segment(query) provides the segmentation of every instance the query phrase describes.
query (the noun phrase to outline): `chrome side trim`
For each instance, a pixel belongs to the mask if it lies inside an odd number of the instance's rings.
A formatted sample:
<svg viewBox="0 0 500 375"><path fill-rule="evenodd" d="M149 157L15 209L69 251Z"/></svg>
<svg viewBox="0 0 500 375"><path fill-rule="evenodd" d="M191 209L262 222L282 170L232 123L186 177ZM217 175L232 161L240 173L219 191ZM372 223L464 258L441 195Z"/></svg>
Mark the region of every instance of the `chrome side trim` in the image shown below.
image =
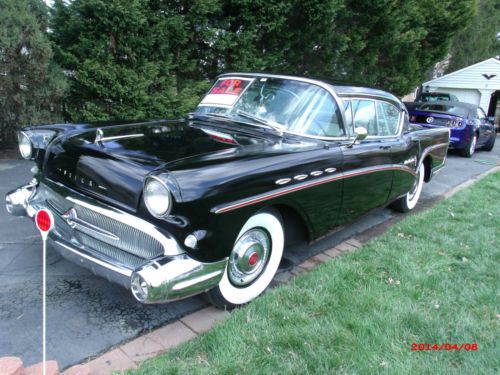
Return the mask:
<svg viewBox="0 0 500 375"><path fill-rule="evenodd" d="M319 176L323 174L323 171L313 171L309 173L311 174L310 175L315 177Z"/></svg>
<svg viewBox="0 0 500 375"><path fill-rule="evenodd" d="M278 180L277 181L276 179L275 184L279 185L283 185L288 183L293 179L289 178L283 178Z"/></svg>
<svg viewBox="0 0 500 375"><path fill-rule="evenodd" d="M231 211L243 207L254 204L291 193L308 188L338 180L344 179L366 174L392 170L399 170L409 173L415 177L417 176L416 172L412 169L410 167L398 164L390 164L382 166L363 168L346 172L339 173L321 178L282 188L237 201L219 205L211 209L211 213L219 214Z"/></svg>
<svg viewBox="0 0 500 375"><path fill-rule="evenodd" d="M425 148L420 157L420 159L418 163L418 168L419 168L426 156L432 151L439 148L445 147L449 147L449 143L441 143L439 144L433 145L426 148ZM443 163L439 166L438 166L433 169L443 166L446 159L446 154L444 160L443 158Z"/></svg>
<svg viewBox="0 0 500 375"><path fill-rule="evenodd" d="M305 174L301 174L299 175L294 176L294 178L293 179L297 181L300 181L305 179L309 176Z"/></svg>
<svg viewBox="0 0 500 375"><path fill-rule="evenodd" d="M66 199L74 203L82 206L88 209L109 217L115 220L123 222L144 232L151 236L161 243L164 249L164 255L178 255L184 252L173 238L168 238L158 231L158 230L154 225L134 216L127 214L116 209L107 209L93 205L70 196L65 196Z"/></svg>
<svg viewBox="0 0 500 375"><path fill-rule="evenodd" d="M334 168L326 168L325 171L327 173L332 173L336 171L338 169Z"/></svg>

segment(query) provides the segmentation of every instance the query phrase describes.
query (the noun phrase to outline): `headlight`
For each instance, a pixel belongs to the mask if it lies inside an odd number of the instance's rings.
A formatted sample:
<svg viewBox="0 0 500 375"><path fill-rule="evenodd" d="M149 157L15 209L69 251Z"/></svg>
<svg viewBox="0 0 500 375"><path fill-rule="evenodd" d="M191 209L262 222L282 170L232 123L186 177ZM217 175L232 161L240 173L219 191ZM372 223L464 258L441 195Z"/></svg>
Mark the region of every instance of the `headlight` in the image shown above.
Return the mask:
<svg viewBox="0 0 500 375"><path fill-rule="evenodd" d="M21 155L24 159L31 159L33 155L33 146L30 138L27 134L23 132L19 132L18 135L19 150Z"/></svg>
<svg viewBox="0 0 500 375"><path fill-rule="evenodd" d="M144 201L147 208L152 215L156 217L162 217L166 215L170 212L172 201L170 192L167 187L163 183L158 180L154 178L149 178L146 182L144 189Z"/></svg>

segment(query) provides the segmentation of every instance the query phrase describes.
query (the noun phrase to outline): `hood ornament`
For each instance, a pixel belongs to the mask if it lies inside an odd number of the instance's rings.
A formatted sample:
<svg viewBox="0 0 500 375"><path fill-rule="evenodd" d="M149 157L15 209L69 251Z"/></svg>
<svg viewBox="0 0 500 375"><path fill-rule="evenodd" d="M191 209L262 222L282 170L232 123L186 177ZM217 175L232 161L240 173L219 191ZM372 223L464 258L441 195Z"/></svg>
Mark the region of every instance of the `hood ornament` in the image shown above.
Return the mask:
<svg viewBox="0 0 500 375"><path fill-rule="evenodd" d="M96 130L96 134L94 142L94 144L102 145L103 133L102 129L101 128L97 128Z"/></svg>
<svg viewBox="0 0 500 375"><path fill-rule="evenodd" d="M138 133L121 135L111 136L105 137L102 129L101 128L97 128L96 130L96 134L94 142L94 144L104 147L103 142L108 141L119 140L123 139L136 138L144 137L144 133Z"/></svg>

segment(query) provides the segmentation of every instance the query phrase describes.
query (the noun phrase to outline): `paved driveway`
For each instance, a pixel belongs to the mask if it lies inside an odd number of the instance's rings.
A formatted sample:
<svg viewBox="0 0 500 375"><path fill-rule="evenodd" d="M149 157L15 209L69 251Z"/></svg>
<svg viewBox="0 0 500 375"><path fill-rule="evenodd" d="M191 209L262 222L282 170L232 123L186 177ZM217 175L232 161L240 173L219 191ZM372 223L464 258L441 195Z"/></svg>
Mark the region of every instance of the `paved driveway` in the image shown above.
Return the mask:
<svg viewBox="0 0 500 375"><path fill-rule="evenodd" d="M141 305L135 301L129 292L97 277L87 271L67 262L49 248L48 253L48 295L47 310L48 318L47 335L48 345L47 354L49 359L56 359L63 368L105 351L136 336L142 332L165 324L206 305L202 298L196 297L166 305L150 306ZM26 161L0 161L0 356L20 356L28 366L41 360L41 240L30 220L8 216L3 204L4 196L7 191L29 181L31 163ZM500 164L500 138L493 152L478 152L471 160L450 154L446 166L431 183L424 186L421 204L438 198L457 185ZM394 213L387 208L367 215L349 227L327 237L311 246L300 245L293 248L288 254L289 264L298 262L318 252L333 246L354 235L394 217Z"/></svg>

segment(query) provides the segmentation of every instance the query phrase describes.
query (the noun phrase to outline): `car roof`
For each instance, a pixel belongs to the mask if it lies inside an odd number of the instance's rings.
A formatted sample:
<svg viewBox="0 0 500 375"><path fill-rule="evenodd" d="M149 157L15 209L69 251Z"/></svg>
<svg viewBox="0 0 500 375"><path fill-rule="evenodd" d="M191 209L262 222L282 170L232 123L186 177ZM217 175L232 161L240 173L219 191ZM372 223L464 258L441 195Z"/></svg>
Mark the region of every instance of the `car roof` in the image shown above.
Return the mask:
<svg viewBox="0 0 500 375"><path fill-rule="evenodd" d="M391 101L399 106L404 108L403 104L397 97L390 93L380 89L354 84L334 82L328 80L297 76L289 75L272 74L264 73L255 73L247 72L245 73L237 72L225 73L218 76L217 78L230 77L228 76L257 77L263 77L289 79L319 82L326 84L340 97L350 97L354 96L358 97L377 98L383 98Z"/></svg>

